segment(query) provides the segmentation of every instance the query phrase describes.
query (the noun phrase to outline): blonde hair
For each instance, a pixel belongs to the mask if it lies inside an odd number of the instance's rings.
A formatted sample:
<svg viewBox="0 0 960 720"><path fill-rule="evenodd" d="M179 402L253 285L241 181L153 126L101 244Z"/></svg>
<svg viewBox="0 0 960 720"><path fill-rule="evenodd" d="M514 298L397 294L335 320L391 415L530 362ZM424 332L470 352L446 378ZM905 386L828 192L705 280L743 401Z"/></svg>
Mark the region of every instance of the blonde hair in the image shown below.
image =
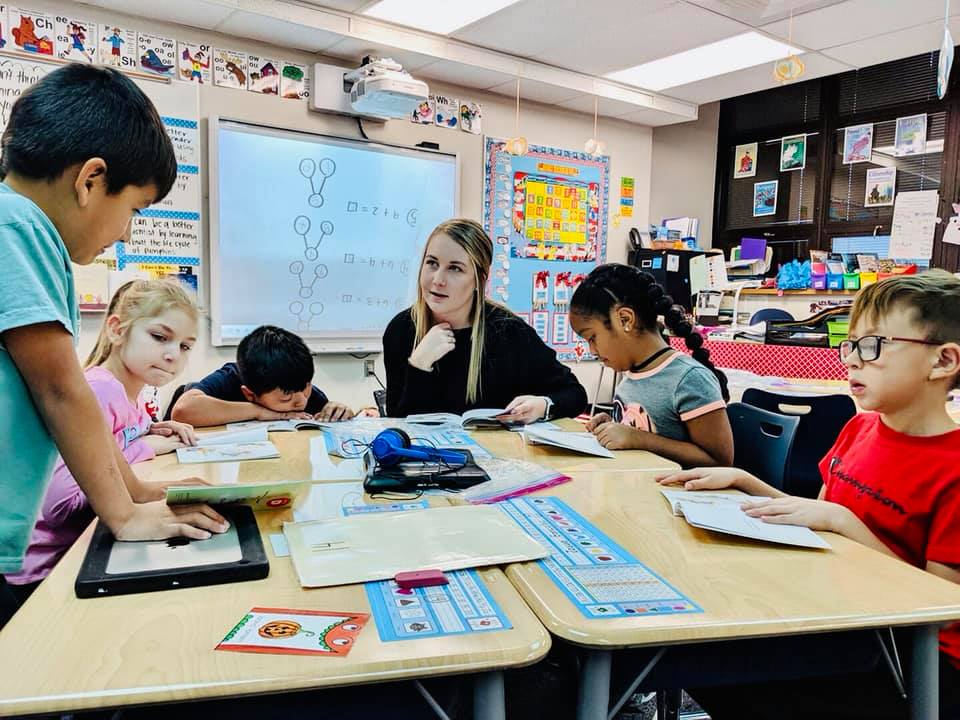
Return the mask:
<svg viewBox="0 0 960 720"><path fill-rule="evenodd" d="M897 306L913 313L913 320L929 335L926 339L942 342L960 342L960 279L948 272L937 268L920 274L901 275L883 280L860 290L851 309L850 325L854 326L861 319L869 320L882 318Z"/></svg>
<svg viewBox="0 0 960 720"><path fill-rule="evenodd" d="M120 320L119 329L122 336L136 321L156 317L169 309L177 309L182 311L195 321L198 319L198 311L195 304L188 294L176 283L165 280L134 280L126 283L117 289L108 306L105 318L94 347L84 363L85 368L102 365L110 356L113 346L109 336L107 320L115 314Z"/></svg>
<svg viewBox="0 0 960 720"><path fill-rule="evenodd" d="M471 351L467 377L466 396L467 404L476 402L481 390L481 367L485 336L486 305L491 301L485 300L485 290L493 258L493 243L480 224L473 220L462 218L455 218L441 223L431 233L425 246L418 276L422 268L430 242L439 235L446 235L466 252L473 266L475 282L475 293L471 315ZM433 316L425 300L419 280L417 298L411 309L411 314L415 330L414 346L420 343L433 325Z"/></svg>

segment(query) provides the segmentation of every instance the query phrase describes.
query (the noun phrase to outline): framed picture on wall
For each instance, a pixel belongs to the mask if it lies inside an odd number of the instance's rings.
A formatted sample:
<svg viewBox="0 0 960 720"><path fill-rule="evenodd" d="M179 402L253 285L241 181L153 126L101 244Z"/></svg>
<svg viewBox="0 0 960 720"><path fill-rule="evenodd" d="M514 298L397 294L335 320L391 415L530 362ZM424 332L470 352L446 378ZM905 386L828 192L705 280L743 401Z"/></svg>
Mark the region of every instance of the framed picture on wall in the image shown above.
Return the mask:
<svg viewBox="0 0 960 720"><path fill-rule="evenodd" d="M756 165L757 159L758 143L748 143L750 144L737 145L735 149L734 168L734 178L737 179L750 177L754 177L756 173Z"/></svg>
<svg viewBox="0 0 960 720"><path fill-rule="evenodd" d="M844 128L844 141L842 159L842 164L850 164L870 161L872 157L873 124L856 125Z"/></svg>
<svg viewBox="0 0 960 720"><path fill-rule="evenodd" d="M927 119L926 113L912 116L897 118L895 136L895 155L900 156L914 154L922 154L926 152Z"/></svg>
<svg viewBox="0 0 960 720"><path fill-rule="evenodd" d="M893 206L895 199L896 168L888 168L872 168L867 170L866 175L864 207Z"/></svg>
<svg viewBox="0 0 960 720"><path fill-rule="evenodd" d="M806 145L806 135L796 135L782 138L780 152L780 172L802 169L805 167Z"/></svg>
<svg viewBox="0 0 960 720"><path fill-rule="evenodd" d="M778 181L772 181L760 182L754 184L753 204L753 217L771 216L776 214L778 187Z"/></svg>

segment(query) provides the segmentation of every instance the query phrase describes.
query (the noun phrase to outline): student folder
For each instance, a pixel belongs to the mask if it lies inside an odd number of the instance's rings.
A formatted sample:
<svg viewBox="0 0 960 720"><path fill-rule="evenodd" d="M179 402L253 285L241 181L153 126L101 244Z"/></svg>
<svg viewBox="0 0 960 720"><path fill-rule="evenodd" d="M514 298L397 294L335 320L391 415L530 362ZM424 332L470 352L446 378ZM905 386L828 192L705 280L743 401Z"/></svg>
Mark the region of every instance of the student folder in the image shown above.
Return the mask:
<svg viewBox="0 0 960 720"><path fill-rule="evenodd" d="M549 555L548 550L528 535L504 512L493 506L455 506L432 508L408 512L373 514L297 523L285 523L284 528L294 566L304 587L321 587L390 579L400 572L427 569L452 570L535 560Z"/></svg>

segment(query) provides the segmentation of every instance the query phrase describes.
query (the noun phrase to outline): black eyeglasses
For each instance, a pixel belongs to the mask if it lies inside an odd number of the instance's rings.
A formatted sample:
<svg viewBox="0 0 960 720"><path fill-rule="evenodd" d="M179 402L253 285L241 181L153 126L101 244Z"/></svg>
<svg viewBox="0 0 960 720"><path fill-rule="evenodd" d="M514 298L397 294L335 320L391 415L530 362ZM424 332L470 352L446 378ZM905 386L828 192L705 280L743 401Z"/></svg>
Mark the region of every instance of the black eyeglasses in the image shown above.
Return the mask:
<svg viewBox="0 0 960 720"><path fill-rule="evenodd" d="M848 339L841 342L838 348L840 360L845 361L854 351L858 351L861 361L866 362L874 361L879 357L883 343L894 342L906 342L933 346L942 344L938 341L921 339L896 337L888 337L876 335L868 335L855 340Z"/></svg>

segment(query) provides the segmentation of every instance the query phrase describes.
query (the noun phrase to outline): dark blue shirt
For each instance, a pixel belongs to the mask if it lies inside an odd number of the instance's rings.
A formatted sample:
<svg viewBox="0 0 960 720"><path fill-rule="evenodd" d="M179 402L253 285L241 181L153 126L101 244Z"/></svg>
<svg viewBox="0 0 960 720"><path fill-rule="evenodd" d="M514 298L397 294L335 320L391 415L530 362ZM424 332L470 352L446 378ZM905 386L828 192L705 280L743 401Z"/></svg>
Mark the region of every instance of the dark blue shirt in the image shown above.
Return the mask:
<svg viewBox="0 0 960 720"><path fill-rule="evenodd" d="M225 401L236 402L246 402L247 398L243 394L241 387L243 385L237 363L231 362L208 375L199 382L187 384L184 390L198 389L206 395ZM313 387L304 412L315 414L321 411L328 401L327 396L315 386Z"/></svg>

